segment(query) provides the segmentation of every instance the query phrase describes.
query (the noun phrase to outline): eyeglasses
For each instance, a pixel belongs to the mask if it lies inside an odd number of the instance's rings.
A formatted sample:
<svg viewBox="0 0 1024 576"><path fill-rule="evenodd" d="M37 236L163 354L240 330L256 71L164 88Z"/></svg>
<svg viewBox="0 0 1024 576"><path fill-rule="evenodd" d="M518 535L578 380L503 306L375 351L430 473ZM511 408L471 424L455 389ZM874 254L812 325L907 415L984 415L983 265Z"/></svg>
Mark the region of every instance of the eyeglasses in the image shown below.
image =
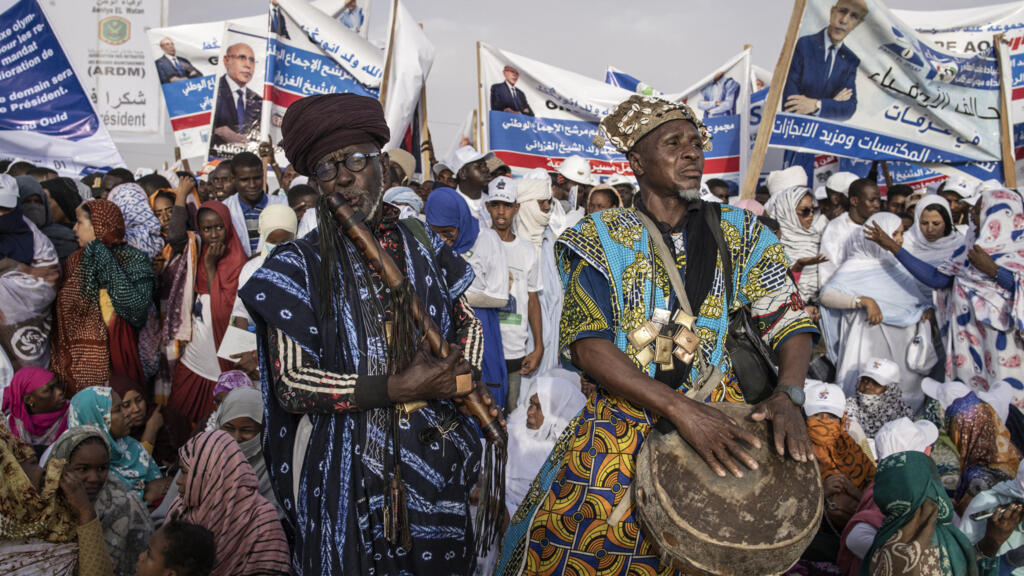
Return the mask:
<svg viewBox="0 0 1024 576"><path fill-rule="evenodd" d="M806 217L810 216L814 213L814 209L812 208L806 208L798 211L797 212L798 215L802 217Z"/></svg>
<svg viewBox="0 0 1024 576"><path fill-rule="evenodd" d="M329 182L333 180L337 177L339 164L344 164L345 168L351 173L357 173L365 169L368 164L369 159L380 156L380 153L363 153L357 152L348 155L343 159L330 158L317 166L314 171L315 177L321 182Z"/></svg>

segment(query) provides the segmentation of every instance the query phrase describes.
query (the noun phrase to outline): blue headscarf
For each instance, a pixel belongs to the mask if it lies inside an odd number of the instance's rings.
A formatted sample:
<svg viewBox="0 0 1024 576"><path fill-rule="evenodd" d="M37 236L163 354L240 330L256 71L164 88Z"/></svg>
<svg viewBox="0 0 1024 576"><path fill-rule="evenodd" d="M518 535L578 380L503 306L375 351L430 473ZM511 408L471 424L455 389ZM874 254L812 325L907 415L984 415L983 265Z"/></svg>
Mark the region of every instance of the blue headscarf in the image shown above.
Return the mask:
<svg viewBox="0 0 1024 576"><path fill-rule="evenodd" d="M471 249L476 242L479 232L479 223L473 215L464 199L454 190L450 188L439 188L432 191L427 200L425 207L425 212L427 223L432 226L452 226L460 230L452 249L455 253L462 254Z"/></svg>

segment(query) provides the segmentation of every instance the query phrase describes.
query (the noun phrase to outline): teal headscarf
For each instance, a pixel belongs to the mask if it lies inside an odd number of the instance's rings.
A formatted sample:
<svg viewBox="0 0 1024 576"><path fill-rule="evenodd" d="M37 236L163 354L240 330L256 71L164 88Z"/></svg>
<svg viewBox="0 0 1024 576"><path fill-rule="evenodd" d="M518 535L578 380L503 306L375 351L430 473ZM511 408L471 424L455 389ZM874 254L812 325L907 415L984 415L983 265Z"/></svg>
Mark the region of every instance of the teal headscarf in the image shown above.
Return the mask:
<svg viewBox="0 0 1024 576"><path fill-rule="evenodd" d="M102 430L110 447L110 472L120 479L141 497L143 497L146 483L161 477L159 469L150 455L138 441L128 436L116 439L110 435L110 424L112 405L112 388L94 386L83 389L72 398L68 415L69 427L84 426L94 426Z"/></svg>
<svg viewBox="0 0 1024 576"><path fill-rule="evenodd" d="M978 568L972 546L962 532L953 525L954 513L953 506L943 487L934 463L925 453L914 451L904 451L886 457L879 463L875 477L874 500L885 516L871 548L861 564L860 576L869 576L871 561L877 551L898 531L910 521L918 510L928 499L937 506L936 525L931 544L938 549L943 571L951 576L978 575Z"/></svg>

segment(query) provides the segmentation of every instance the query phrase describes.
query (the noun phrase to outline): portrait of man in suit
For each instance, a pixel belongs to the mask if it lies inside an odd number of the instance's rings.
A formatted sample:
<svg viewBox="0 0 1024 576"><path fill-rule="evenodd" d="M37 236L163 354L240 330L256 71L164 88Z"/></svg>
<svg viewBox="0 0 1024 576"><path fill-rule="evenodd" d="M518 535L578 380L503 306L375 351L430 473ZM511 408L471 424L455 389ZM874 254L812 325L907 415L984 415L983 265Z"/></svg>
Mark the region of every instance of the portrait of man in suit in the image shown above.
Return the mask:
<svg viewBox="0 0 1024 576"><path fill-rule="evenodd" d="M226 72L220 79L211 140L211 145L216 146L226 144L246 144L249 134L259 130L262 102L262 97L246 85L252 80L256 62L253 49L247 43L241 42L229 46L223 58Z"/></svg>
<svg viewBox="0 0 1024 576"><path fill-rule="evenodd" d="M701 90L699 99L696 103L696 107L704 112L704 119L727 116L736 114L736 104L740 89L740 85L735 79L725 76L723 72L719 72L714 77L711 83Z"/></svg>
<svg viewBox="0 0 1024 576"><path fill-rule="evenodd" d="M519 76L519 71L511 65L506 65L503 70L505 81L491 85L491 109L511 113L519 113L534 117L534 113L530 107L523 91L515 86Z"/></svg>
<svg viewBox="0 0 1024 576"><path fill-rule="evenodd" d="M844 43L848 35L867 17L867 7L864 0L838 0L830 12L829 24L823 31L801 37L797 42L783 93L783 111L796 114L815 115L822 118L841 121L849 119L856 110L857 103L855 82L859 59Z"/></svg>
<svg viewBox="0 0 1024 576"><path fill-rule="evenodd" d="M185 58L176 56L176 49L173 40L168 37L164 37L160 42L160 47L165 54L155 61L156 66L160 83L164 84L202 76L202 73L198 70Z"/></svg>

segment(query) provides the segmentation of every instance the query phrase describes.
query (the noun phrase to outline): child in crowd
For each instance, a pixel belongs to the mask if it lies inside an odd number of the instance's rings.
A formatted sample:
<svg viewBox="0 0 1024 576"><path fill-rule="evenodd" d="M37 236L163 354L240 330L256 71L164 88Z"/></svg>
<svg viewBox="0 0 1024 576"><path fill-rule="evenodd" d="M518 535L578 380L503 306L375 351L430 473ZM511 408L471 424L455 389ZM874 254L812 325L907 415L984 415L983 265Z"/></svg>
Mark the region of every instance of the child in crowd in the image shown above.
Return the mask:
<svg viewBox="0 0 1024 576"><path fill-rule="evenodd" d="M213 535L209 530L201 526L173 519L155 532L150 539L148 548L140 555L136 567L136 576L208 576L212 571L215 560L215 547Z"/></svg>
<svg viewBox="0 0 1024 576"><path fill-rule="evenodd" d="M506 412L512 412L518 405L521 376L530 376L540 364L544 351L541 311L538 295L540 288L539 264L536 250L532 244L514 233L513 222L519 209L517 198L517 182L503 175L491 181L486 209L491 217L492 228L501 239L509 271L509 296L507 304L498 313L509 383ZM526 354L530 341L533 341L532 351Z"/></svg>
<svg viewBox="0 0 1024 576"><path fill-rule="evenodd" d="M883 358L872 358L865 364L860 373L855 396L848 399L846 403L846 412L848 421L847 428L850 434L858 443L872 445L874 437L884 424L901 417L913 417L913 411L902 399L899 385L900 377L900 367L891 360ZM875 454L872 446L871 454Z"/></svg>

